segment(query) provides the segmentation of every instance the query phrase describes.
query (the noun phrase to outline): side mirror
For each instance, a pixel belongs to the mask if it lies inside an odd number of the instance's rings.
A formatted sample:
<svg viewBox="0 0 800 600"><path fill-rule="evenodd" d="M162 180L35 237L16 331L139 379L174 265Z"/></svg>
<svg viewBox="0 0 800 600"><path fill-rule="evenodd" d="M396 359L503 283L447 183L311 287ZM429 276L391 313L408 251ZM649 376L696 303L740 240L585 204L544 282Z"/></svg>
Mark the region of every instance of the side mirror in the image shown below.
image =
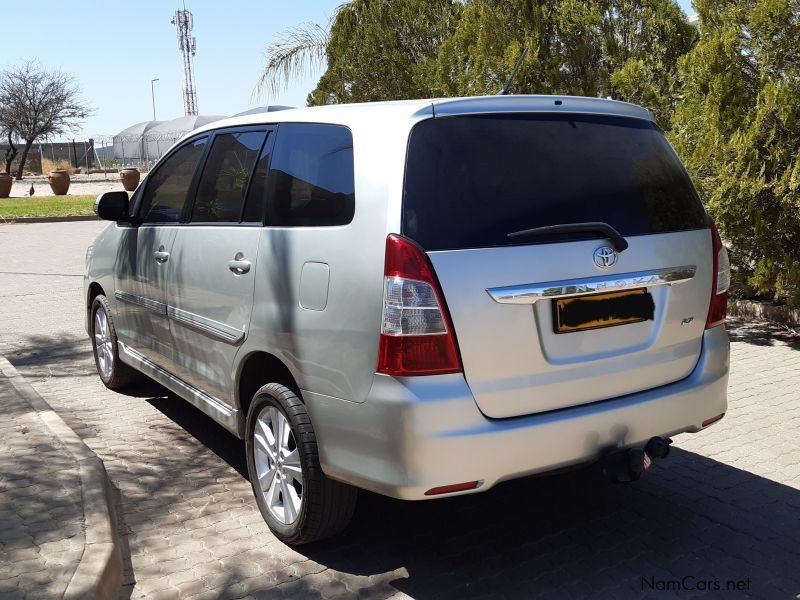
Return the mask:
<svg viewBox="0 0 800 600"><path fill-rule="evenodd" d="M133 220L128 213L129 209L129 198L127 192L121 191L111 191L99 195L94 204L94 211L100 219L115 221L130 222Z"/></svg>

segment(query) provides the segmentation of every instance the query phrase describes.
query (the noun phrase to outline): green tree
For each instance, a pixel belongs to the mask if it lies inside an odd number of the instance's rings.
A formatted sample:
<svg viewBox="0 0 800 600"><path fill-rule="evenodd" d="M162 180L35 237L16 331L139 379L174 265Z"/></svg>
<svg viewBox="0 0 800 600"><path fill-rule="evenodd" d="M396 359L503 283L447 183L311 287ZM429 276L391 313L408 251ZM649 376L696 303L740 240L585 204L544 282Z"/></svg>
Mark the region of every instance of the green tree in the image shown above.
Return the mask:
<svg viewBox="0 0 800 600"><path fill-rule="evenodd" d="M353 0L341 6L336 15L330 31L326 47L327 69L308 99L309 104L322 104L431 97L431 79L439 46L453 33L462 5L455 0Z"/></svg>
<svg viewBox="0 0 800 600"><path fill-rule="evenodd" d="M709 208L731 249L736 281L748 290L788 299L791 304L800 304L800 119L800 23L800 2L793 0L696 0L695 5L700 18L701 37L697 45L679 62L682 94L673 118L671 136L705 198Z"/></svg>
<svg viewBox="0 0 800 600"><path fill-rule="evenodd" d="M434 84L435 92L444 95L469 95L494 93L501 87L524 47L531 49L512 89L518 93L554 93L590 96L606 96L638 102L654 109L665 124L672 110L678 58L689 50L697 37L697 32L673 0L470 0L465 5L456 30L442 45L438 58Z"/></svg>
<svg viewBox="0 0 800 600"><path fill-rule="evenodd" d="M516 93L556 93L614 97L641 103L655 110L662 124L667 124L672 110L678 58L690 49L698 35L674 0L352 0L337 7L329 31L310 23L293 29L267 48L267 60L259 86L274 93L288 80L326 62L328 67L308 99L309 104L319 104L443 96L464 96L496 93L504 84L525 46L531 50L512 88Z"/></svg>

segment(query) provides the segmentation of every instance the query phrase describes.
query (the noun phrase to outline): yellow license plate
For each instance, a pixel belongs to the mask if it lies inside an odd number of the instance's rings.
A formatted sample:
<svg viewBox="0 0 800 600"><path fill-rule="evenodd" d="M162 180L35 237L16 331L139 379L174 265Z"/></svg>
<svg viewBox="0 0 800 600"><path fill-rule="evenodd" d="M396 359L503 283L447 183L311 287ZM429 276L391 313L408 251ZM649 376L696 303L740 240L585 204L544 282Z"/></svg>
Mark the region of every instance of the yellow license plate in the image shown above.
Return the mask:
<svg viewBox="0 0 800 600"><path fill-rule="evenodd" d="M644 287L635 289L617 292L601 293L554 300L554 333L565 333L590 330L646 321L654 318L655 306L652 297Z"/></svg>

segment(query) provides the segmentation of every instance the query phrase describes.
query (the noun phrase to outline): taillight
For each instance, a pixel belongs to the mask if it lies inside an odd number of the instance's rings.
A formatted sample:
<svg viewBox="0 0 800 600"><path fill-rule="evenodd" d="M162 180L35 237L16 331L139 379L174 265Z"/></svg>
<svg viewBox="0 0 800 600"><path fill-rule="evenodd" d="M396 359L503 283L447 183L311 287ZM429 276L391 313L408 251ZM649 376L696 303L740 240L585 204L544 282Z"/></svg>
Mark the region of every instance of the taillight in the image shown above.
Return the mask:
<svg viewBox="0 0 800 600"><path fill-rule="evenodd" d="M712 218L708 216L708 221L712 236L713 270L711 297L706 325L706 330L725 322L727 314L728 289L730 285L731 276L729 259L727 251L721 240L718 230Z"/></svg>
<svg viewBox="0 0 800 600"><path fill-rule="evenodd" d="M460 372L462 368L454 332L441 291L428 257L414 242L396 234L387 236L385 264L383 309L377 372L397 376L442 374Z"/></svg>

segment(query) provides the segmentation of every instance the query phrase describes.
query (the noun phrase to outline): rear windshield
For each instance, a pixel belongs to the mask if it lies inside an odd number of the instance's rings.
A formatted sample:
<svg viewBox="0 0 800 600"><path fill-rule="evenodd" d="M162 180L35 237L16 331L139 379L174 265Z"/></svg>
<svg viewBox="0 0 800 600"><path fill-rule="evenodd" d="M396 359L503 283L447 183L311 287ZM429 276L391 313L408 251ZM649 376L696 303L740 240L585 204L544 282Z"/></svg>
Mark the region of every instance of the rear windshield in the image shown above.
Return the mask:
<svg viewBox="0 0 800 600"><path fill-rule="evenodd" d="M593 233L508 239L507 233L544 226L595 221L608 223L624 236L670 232L706 228L705 212L691 181L663 135L652 122L630 118L567 114L517 114L448 117L426 120L413 127L409 143L404 194L402 232L428 250L492 247L592 238Z"/></svg>

